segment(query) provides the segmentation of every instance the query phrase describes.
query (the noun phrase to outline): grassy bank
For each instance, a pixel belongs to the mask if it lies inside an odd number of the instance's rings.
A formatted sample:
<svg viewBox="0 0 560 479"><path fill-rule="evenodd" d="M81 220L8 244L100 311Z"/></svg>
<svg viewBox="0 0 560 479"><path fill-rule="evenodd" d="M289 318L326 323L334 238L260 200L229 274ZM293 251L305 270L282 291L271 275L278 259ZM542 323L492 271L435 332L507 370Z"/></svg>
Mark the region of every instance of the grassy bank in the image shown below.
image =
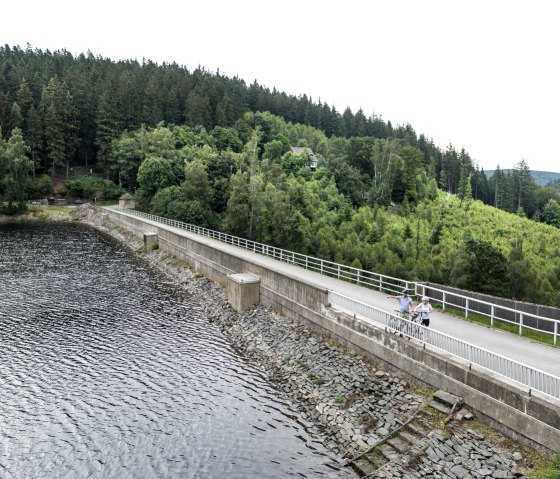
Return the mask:
<svg viewBox="0 0 560 479"><path fill-rule="evenodd" d="M36 220L43 221L49 220L60 221L68 221L72 220L71 214L74 208L63 206L49 206L35 205L30 207L25 211L19 212L13 215L4 215L0 214L0 222L7 222L32 221Z"/></svg>

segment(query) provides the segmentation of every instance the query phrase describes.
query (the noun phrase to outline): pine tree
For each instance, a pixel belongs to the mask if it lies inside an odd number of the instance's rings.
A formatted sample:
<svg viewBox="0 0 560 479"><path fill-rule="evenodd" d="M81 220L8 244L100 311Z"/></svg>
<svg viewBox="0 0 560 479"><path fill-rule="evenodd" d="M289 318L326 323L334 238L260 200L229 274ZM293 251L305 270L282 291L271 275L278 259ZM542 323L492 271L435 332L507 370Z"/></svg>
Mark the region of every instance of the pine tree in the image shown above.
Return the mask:
<svg viewBox="0 0 560 479"><path fill-rule="evenodd" d="M57 77L52 77L48 85L43 89L41 97L40 107L43 129L43 137L46 148L47 158L50 162L52 170L54 176L56 168L67 165L69 161L74 159L78 142L77 134L76 111L70 93L64 84L59 81Z"/></svg>

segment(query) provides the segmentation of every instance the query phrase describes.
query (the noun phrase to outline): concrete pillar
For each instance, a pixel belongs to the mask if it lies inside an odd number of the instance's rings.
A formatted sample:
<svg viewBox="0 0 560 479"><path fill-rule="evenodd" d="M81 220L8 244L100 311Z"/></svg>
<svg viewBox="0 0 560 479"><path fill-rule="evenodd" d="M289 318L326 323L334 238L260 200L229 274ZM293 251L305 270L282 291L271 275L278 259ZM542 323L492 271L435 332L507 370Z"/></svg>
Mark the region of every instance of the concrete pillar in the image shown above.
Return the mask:
<svg viewBox="0 0 560 479"><path fill-rule="evenodd" d="M153 245L158 245L158 233L154 232L144 232L144 251L147 252L157 248Z"/></svg>
<svg viewBox="0 0 560 479"><path fill-rule="evenodd" d="M234 274L228 275L227 294L229 303L236 312L241 312L254 305L259 304L260 300L260 277L250 273L243 274Z"/></svg>

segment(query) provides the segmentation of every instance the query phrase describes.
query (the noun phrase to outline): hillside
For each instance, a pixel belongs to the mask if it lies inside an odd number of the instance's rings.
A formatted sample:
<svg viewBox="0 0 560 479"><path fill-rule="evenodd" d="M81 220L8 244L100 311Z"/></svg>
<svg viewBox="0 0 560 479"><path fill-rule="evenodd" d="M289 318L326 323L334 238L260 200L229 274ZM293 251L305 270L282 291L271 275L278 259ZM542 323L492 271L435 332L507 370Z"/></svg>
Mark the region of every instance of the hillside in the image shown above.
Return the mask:
<svg viewBox="0 0 560 479"><path fill-rule="evenodd" d="M501 285L493 281L510 282L508 295L531 302L540 302L547 296L549 303L560 304L560 296L553 285L557 283L557 278L560 271L560 229L540 223L485 205L479 201L475 201L466 209L456 196L448 196L444 201L441 194L432 205L419 205L418 210L422 211L423 207L432 212L446 212L440 215L443 223L441 246L432 258L450 272L446 284L454 283L475 290L482 285L474 282L487 279L489 286L499 289ZM496 277L487 278L483 270ZM436 223L432 220L429 224L433 229ZM476 243L469 246L471 239ZM481 275L473 278L472 273Z"/></svg>
<svg viewBox="0 0 560 479"><path fill-rule="evenodd" d="M551 183L555 181L560 179L560 173L555 172L541 171L537 171L531 170L531 174L536 183L540 186L547 186ZM485 170L486 176L490 179L493 175L495 170ZM500 170L505 174L511 174L513 170L511 169Z"/></svg>
<svg viewBox="0 0 560 479"><path fill-rule="evenodd" d="M444 151L408 125L395 125L374 116L346 109L342 114L325 104L294 96L199 69L192 72L176 65L157 66L151 63L117 62L91 57L0 47L0 69L14 73L3 78L5 95L0 95L0 127L6 138L0 144L0 198L8 202L22 202L40 189L28 179L56 172L48 186L71 197L94 200L117 198L122 188L135 195L139 210L221 231L252 240L400 278L427 280L533 302L560 305L560 265L555 245L560 243L555 228L537 224L537 220L556 225L560 220L560 192L539 187L531 178L529 165L517 175L496 175L493 182L475 167L467 151L448 145ZM87 173L64 182L67 168L71 177L80 170ZM484 209L484 203L504 210Z"/></svg>
<svg viewBox="0 0 560 479"><path fill-rule="evenodd" d="M549 184L556 182L560 179L560 173L537 171L532 172L533 177L538 184L542 186L549 186Z"/></svg>

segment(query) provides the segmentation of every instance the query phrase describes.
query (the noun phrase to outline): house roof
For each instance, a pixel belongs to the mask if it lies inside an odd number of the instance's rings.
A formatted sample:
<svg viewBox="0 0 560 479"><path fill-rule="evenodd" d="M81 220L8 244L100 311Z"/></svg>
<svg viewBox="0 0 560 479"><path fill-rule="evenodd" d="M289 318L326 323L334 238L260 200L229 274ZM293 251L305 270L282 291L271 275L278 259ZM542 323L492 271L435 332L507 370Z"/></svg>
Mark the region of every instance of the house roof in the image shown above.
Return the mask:
<svg viewBox="0 0 560 479"><path fill-rule="evenodd" d="M291 147L291 152L295 154L300 154L304 152L306 152L311 160L316 161L317 161L313 151L311 148L307 147L301 147L297 146L295 147Z"/></svg>

